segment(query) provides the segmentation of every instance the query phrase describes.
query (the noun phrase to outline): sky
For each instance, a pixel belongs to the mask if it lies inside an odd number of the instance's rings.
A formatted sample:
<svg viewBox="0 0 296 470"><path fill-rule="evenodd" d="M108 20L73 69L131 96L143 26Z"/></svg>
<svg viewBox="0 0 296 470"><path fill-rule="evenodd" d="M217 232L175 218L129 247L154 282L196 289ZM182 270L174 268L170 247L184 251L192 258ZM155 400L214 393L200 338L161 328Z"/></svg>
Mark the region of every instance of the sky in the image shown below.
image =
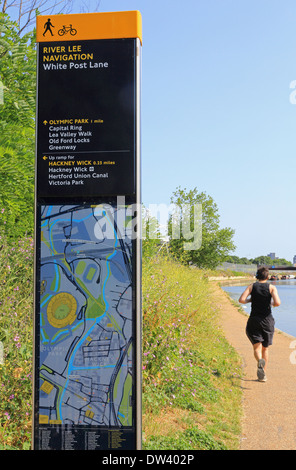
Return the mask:
<svg viewBox="0 0 296 470"><path fill-rule="evenodd" d="M292 94L296 76L296 0L183 0L100 0L98 11L138 10L142 13L143 29L141 126L142 130L142 204L169 204L171 196L178 186L187 190L195 188L206 193L214 199L219 209L221 227L230 227L235 230L234 242L237 247L233 254L250 258L275 252L277 256L291 261L296 252L296 218L294 214L295 199L296 113L296 100ZM74 0L73 14L83 11L93 12L98 0Z"/></svg>

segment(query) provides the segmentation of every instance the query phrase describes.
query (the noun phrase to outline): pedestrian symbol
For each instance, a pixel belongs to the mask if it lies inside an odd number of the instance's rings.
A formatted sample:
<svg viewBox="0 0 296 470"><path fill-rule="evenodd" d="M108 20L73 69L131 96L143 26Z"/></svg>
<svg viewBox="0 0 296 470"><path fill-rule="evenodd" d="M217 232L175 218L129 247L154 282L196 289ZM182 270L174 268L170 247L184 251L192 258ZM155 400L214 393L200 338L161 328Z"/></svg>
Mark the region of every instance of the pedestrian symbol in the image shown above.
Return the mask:
<svg viewBox="0 0 296 470"><path fill-rule="evenodd" d="M53 34L51 28L54 27L51 22L50 18L49 17L47 21L44 25L45 30L43 34L44 37L45 35L48 31L49 31L53 37Z"/></svg>

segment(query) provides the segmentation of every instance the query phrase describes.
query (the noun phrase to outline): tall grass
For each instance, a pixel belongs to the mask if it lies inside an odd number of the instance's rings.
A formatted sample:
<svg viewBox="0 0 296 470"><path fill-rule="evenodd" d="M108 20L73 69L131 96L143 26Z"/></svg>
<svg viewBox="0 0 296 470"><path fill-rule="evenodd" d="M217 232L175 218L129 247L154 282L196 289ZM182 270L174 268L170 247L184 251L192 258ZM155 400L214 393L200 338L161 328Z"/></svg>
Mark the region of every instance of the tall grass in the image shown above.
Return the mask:
<svg viewBox="0 0 296 470"><path fill-rule="evenodd" d="M214 300L210 285L202 271L182 266L170 260L156 259L152 262L144 265L143 286L143 388L145 448L174 449L237 449L240 430L240 414L241 390L239 385L240 373L240 361L234 350L229 346L218 326L218 320L221 313Z"/></svg>
<svg viewBox="0 0 296 470"><path fill-rule="evenodd" d="M0 339L3 350L3 362L0 366L0 449L16 448L21 449L26 449L30 448L31 430L32 388L32 376L33 332L32 324L33 284L33 238L24 238L18 241L8 241L2 232L0 236L0 287L1 291L0 312Z"/></svg>

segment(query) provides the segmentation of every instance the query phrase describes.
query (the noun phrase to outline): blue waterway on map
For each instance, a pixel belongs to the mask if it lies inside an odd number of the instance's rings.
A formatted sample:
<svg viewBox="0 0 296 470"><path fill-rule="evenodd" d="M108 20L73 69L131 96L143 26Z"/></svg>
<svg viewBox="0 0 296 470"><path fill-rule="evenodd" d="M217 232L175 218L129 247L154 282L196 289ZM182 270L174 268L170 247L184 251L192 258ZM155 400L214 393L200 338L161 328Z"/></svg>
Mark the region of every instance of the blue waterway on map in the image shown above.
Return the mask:
<svg viewBox="0 0 296 470"><path fill-rule="evenodd" d="M281 306L272 309L272 313L275 319L275 327L288 334L296 337L296 279L287 280L271 281L277 288L281 301ZM237 302L241 294L249 284L244 285L235 286L221 286L223 290L226 292ZM245 305L241 305L248 314L250 313L250 303Z"/></svg>

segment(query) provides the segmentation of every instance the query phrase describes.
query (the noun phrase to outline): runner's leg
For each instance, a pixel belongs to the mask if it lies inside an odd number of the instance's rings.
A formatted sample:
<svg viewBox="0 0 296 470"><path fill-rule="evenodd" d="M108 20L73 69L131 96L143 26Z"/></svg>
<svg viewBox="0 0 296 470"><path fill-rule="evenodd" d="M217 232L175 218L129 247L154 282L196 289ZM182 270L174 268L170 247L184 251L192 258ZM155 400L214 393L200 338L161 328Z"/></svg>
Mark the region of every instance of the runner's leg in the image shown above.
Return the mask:
<svg viewBox="0 0 296 470"><path fill-rule="evenodd" d="M265 370L266 370L267 365L269 356L269 352L268 347L266 347L262 346L262 357L265 361L264 371Z"/></svg>
<svg viewBox="0 0 296 470"><path fill-rule="evenodd" d="M253 344L253 346L254 356L257 361L258 362L261 358L262 360L262 343L257 343Z"/></svg>

